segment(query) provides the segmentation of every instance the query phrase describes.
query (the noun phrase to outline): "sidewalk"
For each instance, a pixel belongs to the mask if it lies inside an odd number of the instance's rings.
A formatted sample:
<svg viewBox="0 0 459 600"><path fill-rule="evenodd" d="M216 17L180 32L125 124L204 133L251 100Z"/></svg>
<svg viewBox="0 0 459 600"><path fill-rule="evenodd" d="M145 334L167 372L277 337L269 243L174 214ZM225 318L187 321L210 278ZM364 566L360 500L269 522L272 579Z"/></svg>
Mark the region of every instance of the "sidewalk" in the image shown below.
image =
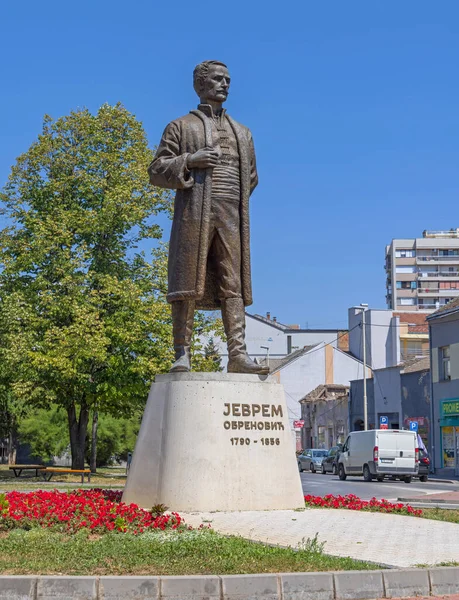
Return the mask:
<svg viewBox="0 0 459 600"><path fill-rule="evenodd" d="M424 519L406 516L335 509L317 509L307 508L303 511L269 511L263 512L249 511L245 512L193 513L182 515L190 525L197 526L210 523L213 529L224 534L240 535L244 538L287 547L298 548L318 533L318 542L325 542L324 552L331 555L344 556L393 567L407 567L421 565L434 565L447 562L459 562L459 524Z"/></svg>
<svg viewBox="0 0 459 600"><path fill-rule="evenodd" d="M435 481L439 481L455 483L459 483L459 477L455 473L455 468L443 468L441 469L436 469L435 474L429 474L429 480Z"/></svg>

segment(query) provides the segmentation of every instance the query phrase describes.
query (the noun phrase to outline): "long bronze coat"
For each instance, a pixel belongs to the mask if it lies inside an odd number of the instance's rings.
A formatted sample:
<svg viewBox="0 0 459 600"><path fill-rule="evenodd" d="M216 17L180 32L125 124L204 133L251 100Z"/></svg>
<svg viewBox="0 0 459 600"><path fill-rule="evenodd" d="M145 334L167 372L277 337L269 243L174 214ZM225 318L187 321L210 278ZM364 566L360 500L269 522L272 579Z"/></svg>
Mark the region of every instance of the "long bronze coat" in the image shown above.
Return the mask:
<svg viewBox="0 0 459 600"><path fill-rule="evenodd" d="M169 249L167 302L195 299L197 308L211 310L221 306L216 292L215 275L208 261L208 248L212 184L212 169L186 169L187 156L206 147L218 148L218 133L211 117L211 106L201 104L199 109L171 122L165 129L155 157L148 169L151 183L155 186L177 190L174 205L174 215ZM249 198L258 181L253 141L249 129L225 115L233 130L237 140L240 163L241 200L240 208L241 258L241 283L243 300L246 306L252 304L251 270L250 265Z"/></svg>

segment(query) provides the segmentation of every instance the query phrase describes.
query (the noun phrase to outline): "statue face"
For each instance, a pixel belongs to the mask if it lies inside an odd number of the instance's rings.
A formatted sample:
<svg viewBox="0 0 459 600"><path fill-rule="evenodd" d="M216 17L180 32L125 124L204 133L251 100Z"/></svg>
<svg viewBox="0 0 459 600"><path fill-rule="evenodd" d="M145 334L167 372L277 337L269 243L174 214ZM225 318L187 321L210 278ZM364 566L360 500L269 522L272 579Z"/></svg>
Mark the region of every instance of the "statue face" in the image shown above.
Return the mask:
<svg viewBox="0 0 459 600"><path fill-rule="evenodd" d="M213 102L222 103L226 101L228 95L230 83L230 76L227 68L221 65L210 65L208 73L203 85L203 86L200 96L204 102L213 101Z"/></svg>

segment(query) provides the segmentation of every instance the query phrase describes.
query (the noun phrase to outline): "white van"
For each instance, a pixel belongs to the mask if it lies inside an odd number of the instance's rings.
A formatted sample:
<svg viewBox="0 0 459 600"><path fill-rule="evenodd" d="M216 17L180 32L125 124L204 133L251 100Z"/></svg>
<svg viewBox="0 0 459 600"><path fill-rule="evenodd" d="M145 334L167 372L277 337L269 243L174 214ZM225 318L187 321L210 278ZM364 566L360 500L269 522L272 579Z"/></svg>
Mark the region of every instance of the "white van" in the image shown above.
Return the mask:
<svg viewBox="0 0 459 600"><path fill-rule="evenodd" d="M341 480L345 480L348 475L363 475L365 481L371 481L374 477L379 481L383 480L385 476L395 476L403 479L406 483L410 483L412 476L418 475L419 461L419 452L416 433L411 431L399 430L378 429L365 431L351 432L346 440L340 455L338 465L338 475Z"/></svg>

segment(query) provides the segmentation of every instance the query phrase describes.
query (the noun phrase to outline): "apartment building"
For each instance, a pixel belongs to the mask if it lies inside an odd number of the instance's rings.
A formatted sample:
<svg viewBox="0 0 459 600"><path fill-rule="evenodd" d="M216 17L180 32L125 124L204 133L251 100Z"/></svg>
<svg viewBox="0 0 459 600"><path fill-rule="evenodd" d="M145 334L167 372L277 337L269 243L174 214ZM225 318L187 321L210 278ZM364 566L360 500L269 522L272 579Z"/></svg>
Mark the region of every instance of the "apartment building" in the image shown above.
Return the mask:
<svg viewBox="0 0 459 600"><path fill-rule="evenodd" d="M386 248L386 256L385 267L387 279L386 286L387 290L386 299L388 308L393 310L408 311L424 311L431 312L440 308L459 295L459 228L446 231L423 231L423 238L409 239L394 239Z"/></svg>

